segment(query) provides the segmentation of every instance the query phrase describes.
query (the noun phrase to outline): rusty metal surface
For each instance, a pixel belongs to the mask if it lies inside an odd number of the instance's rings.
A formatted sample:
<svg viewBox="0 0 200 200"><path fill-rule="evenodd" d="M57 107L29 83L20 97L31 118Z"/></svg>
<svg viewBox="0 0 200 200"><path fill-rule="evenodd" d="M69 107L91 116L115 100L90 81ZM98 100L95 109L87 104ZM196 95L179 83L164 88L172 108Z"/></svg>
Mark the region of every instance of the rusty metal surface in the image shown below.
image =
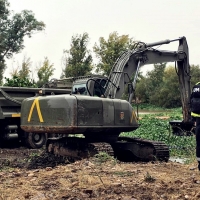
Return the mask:
<svg viewBox="0 0 200 200"><path fill-rule="evenodd" d="M114 156L114 152L112 147L110 144L106 143L88 143L86 139L82 138L72 137L65 137L67 138L55 139L49 139L46 145L47 145L47 149L49 153L53 153L54 155L61 156L71 157L76 159L80 159L87 158L91 157L101 152L106 152L108 155L113 156Z"/></svg>
<svg viewBox="0 0 200 200"><path fill-rule="evenodd" d="M57 133L68 134L72 133L77 132L78 127L62 126L39 126L21 125L21 127L24 131L29 132L45 133Z"/></svg>
<svg viewBox="0 0 200 200"><path fill-rule="evenodd" d="M91 127L83 126L79 127L75 126L45 126L25 125L21 125L21 127L24 131L28 132L47 133L53 133L72 134L79 134L81 133L85 135L87 133L89 133L95 135L93 136L98 138L98 135L103 135L101 136L105 138L105 142L106 140L105 136L106 137L111 135L115 135L115 131L118 136L120 133L121 132L126 131L126 132L137 129L138 127L139 126L131 127L122 127L118 126L112 127L106 126L102 127L90 126ZM111 134L112 133L114 134Z"/></svg>

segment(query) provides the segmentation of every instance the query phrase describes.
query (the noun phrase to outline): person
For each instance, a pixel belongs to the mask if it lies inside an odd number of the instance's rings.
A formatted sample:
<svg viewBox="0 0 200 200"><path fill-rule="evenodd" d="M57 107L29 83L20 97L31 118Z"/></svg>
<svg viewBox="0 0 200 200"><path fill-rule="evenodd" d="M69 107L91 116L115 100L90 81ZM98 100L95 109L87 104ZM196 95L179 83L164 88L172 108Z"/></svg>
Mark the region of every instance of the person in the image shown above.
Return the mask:
<svg viewBox="0 0 200 200"><path fill-rule="evenodd" d="M75 88L75 92L74 90L73 94L77 94L78 92L77 88Z"/></svg>
<svg viewBox="0 0 200 200"><path fill-rule="evenodd" d="M196 130L195 128L196 140L196 157L198 164L198 168L200 171L200 82L199 82L195 84L192 90L191 96L190 99L191 111L191 115L194 119L195 117Z"/></svg>

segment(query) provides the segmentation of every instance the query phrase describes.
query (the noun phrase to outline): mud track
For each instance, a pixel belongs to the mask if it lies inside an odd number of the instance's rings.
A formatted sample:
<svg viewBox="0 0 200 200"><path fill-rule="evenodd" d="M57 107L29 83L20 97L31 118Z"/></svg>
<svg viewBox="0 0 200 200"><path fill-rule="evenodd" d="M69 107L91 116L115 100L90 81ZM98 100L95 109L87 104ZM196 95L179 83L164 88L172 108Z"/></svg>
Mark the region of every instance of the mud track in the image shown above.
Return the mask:
<svg viewBox="0 0 200 200"><path fill-rule="evenodd" d="M21 146L16 146L13 148L10 147L0 148L0 169L6 167L16 168L35 169L49 167L54 167L58 165L59 164L65 164L69 163L69 160L56 156L46 153L45 147L42 149L31 149Z"/></svg>
<svg viewBox="0 0 200 200"><path fill-rule="evenodd" d="M117 161L111 157L97 157L81 160L71 163L69 159L65 159L53 156L46 153L45 149L31 150L24 147L18 147L14 148L0 148L0 200L80 200L84 199L107 200L173 200L177 199L182 200L192 199L195 200L200 199L200 176L196 162L188 164L183 164L171 162L153 162L144 163L140 162L136 163L123 163Z"/></svg>

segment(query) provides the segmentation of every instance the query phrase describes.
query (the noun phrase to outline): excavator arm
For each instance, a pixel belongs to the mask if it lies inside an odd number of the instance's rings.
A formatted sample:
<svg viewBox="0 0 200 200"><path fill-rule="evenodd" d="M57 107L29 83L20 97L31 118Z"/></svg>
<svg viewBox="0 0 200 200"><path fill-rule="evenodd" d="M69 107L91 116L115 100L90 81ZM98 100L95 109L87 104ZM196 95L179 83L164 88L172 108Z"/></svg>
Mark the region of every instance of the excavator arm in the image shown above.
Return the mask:
<svg viewBox="0 0 200 200"><path fill-rule="evenodd" d="M118 59L112 69L110 74L106 85L105 96L113 98L121 98L125 90L127 83L131 85L131 91L129 98L129 102L131 102L133 97L136 85L136 81L138 77L138 73L140 68L145 65L151 64L171 62L176 62L176 70L178 77L180 94L181 98L183 114L183 122L190 122L191 118L189 106L189 100L191 92L190 85L190 76L189 55L187 41L185 37L181 37L181 38L173 40L166 40L154 43L147 44L143 43L139 43L137 48L133 50L124 52ZM158 50L153 47L160 45L167 44L175 41L179 42L178 51L172 51ZM134 77L133 81L130 83L131 77Z"/></svg>

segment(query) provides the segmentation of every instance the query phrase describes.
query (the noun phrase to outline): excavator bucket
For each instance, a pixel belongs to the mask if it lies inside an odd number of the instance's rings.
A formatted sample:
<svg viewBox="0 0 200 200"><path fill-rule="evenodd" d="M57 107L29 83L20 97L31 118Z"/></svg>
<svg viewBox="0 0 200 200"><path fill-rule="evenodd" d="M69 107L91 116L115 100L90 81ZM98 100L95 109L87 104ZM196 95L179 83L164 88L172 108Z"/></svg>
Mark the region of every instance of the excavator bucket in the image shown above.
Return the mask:
<svg viewBox="0 0 200 200"><path fill-rule="evenodd" d="M175 121L170 121L169 123L172 130L172 133L177 136L193 136L195 133L195 126L194 122L184 122L180 120L173 120Z"/></svg>

